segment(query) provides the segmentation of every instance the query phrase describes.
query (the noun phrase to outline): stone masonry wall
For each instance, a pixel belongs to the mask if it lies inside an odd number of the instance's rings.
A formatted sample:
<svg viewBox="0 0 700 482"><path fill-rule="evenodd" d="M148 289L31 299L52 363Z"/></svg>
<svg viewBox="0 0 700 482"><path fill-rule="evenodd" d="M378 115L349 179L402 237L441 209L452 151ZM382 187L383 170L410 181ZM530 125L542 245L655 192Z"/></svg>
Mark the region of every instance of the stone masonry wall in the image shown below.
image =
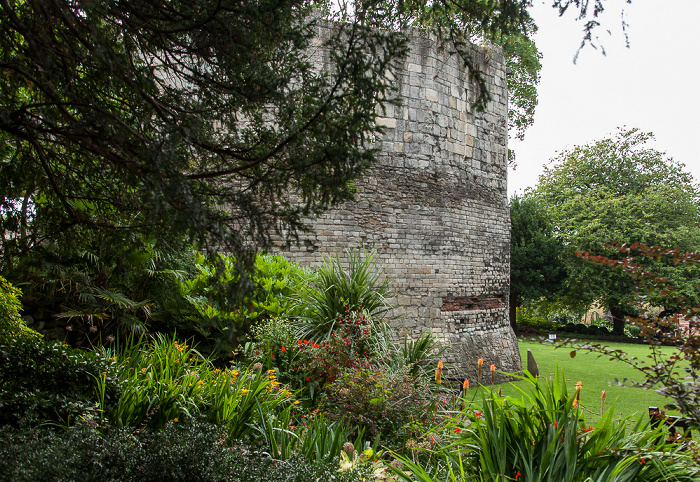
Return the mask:
<svg viewBox="0 0 700 482"><path fill-rule="evenodd" d="M291 259L305 265L318 266L326 256L359 246L379 250L379 265L387 267L398 305L396 327L400 335L417 336L424 330L432 330L442 341L453 344L446 362L447 376L476 378L477 359L482 357L487 368L492 362L499 370L518 371L521 365L516 339L508 321L510 223L507 202L507 94L504 57L498 50L473 47L488 82L492 98L487 111L482 113L473 111L474 88L456 57L438 52L436 40L424 32L414 30L411 35L411 52L396 80L402 99L402 106L388 106L376 123L387 127L386 133L375 141L379 149L378 162L357 185L356 200L311 221L315 234L300 237L299 243L290 246L277 241L277 249ZM326 62L320 48L315 57L316 63Z"/></svg>

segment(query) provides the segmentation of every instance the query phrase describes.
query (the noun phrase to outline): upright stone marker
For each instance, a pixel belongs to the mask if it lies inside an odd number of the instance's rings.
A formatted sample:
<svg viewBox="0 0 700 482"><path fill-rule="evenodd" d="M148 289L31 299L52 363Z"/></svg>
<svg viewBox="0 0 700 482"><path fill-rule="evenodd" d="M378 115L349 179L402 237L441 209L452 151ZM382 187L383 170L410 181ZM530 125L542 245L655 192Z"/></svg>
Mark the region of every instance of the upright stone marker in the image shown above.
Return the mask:
<svg viewBox="0 0 700 482"><path fill-rule="evenodd" d="M528 347L527 352L527 369L530 373L532 375L536 377L540 376L539 375L539 369L537 364L531 351Z"/></svg>

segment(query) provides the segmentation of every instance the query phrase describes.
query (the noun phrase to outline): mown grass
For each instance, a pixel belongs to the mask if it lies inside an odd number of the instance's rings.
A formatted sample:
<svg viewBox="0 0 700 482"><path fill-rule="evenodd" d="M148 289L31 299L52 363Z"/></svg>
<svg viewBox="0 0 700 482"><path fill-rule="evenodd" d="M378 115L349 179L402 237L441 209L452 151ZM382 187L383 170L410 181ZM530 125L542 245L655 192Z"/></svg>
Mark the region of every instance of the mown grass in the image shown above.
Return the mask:
<svg viewBox="0 0 700 482"><path fill-rule="evenodd" d="M575 356L571 356L572 348L558 348L557 344L520 339L519 344L523 367L527 367L527 348L531 350L538 365L541 377L553 377L557 367L563 370L568 391L573 394L577 382L581 381L583 386L579 400L586 413L586 420L593 424L600 418L602 405L601 394L606 390L606 397L604 406L606 410L614 406L615 413L621 418L628 416L646 417L649 406L663 407L669 400L653 391L631 386L632 381L642 381L641 373L625 363L582 350L577 350ZM599 342L613 349L619 349L642 360L650 354L648 345ZM526 387L522 382L501 384L502 395L521 398L516 387ZM481 390L474 390L468 398L478 400L482 398ZM674 348L664 346L662 350L670 355ZM488 374L485 374L483 381L487 383Z"/></svg>

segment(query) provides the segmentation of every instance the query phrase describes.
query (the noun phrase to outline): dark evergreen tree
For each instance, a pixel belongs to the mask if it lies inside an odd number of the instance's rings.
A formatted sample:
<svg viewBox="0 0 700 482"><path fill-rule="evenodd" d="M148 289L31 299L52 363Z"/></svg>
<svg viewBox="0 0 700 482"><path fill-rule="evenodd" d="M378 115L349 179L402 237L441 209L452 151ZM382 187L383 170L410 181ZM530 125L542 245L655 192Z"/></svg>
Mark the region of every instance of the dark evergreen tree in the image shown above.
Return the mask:
<svg viewBox="0 0 700 482"><path fill-rule="evenodd" d="M554 235L552 223L542 206L535 199L521 198L515 195L510 202L511 226L511 281L509 302L511 327L516 328L516 308L522 305L524 301L541 298L560 291L565 275L565 270L562 258L563 246L560 240Z"/></svg>

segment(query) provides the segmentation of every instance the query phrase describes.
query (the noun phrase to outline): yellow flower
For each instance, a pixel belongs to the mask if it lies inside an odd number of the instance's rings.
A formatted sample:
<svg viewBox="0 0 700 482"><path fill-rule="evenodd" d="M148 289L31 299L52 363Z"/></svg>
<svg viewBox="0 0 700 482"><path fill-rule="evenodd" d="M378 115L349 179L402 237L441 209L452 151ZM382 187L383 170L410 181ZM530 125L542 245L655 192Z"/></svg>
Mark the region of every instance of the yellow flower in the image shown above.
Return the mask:
<svg viewBox="0 0 700 482"><path fill-rule="evenodd" d="M245 394L249 393L249 390L242 388L240 390L241 393Z"/></svg>
<svg viewBox="0 0 700 482"><path fill-rule="evenodd" d="M173 419L174 424L175 423L179 422L179 417L178 419L177 417Z"/></svg>
<svg viewBox="0 0 700 482"><path fill-rule="evenodd" d="M141 371L141 372L145 373L146 372L146 368L142 368Z"/></svg>

